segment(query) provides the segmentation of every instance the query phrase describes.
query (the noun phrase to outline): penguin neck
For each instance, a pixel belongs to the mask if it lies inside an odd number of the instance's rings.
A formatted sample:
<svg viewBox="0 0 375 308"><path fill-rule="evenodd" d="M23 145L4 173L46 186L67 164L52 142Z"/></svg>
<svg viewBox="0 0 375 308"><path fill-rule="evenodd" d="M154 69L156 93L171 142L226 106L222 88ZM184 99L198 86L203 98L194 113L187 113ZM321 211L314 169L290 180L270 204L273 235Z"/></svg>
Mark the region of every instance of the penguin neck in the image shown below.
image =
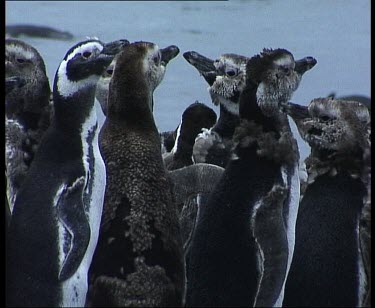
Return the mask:
<svg viewBox="0 0 375 308"><path fill-rule="evenodd" d="M366 167L366 163L363 158L364 156L364 152L362 148L357 148L356 150L349 153L348 152L338 153L334 151L330 150L318 149L314 147L311 150L311 154L307 160L307 164L311 169L311 165L315 170L329 170L324 172L328 172L335 168L338 172L339 170L346 171L351 174L360 176L363 172Z"/></svg>
<svg viewBox="0 0 375 308"><path fill-rule="evenodd" d="M220 113L218 121L212 129L214 131L218 133L222 138L226 138L231 139L233 135L234 134L235 128L239 123L240 119L239 116L233 114L228 111L224 106L220 105Z"/></svg>
<svg viewBox="0 0 375 308"><path fill-rule="evenodd" d="M94 108L95 92L95 85L93 86L88 86L82 89L70 96L66 97L61 96L58 91L54 91L53 99L54 107L54 116L55 124L61 129L68 133L76 133L76 131L81 131L82 127L89 117L92 117L92 109ZM97 120L95 116L95 119L91 119L89 120Z"/></svg>
<svg viewBox="0 0 375 308"><path fill-rule="evenodd" d="M127 126L147 128L147 127L156 128L154 121L152 112L153 102L153 91L150 90L145 80L139 78L137 79L134 75L129 78L125 78L125 80L112 80L109 93L107 107L108 105L107 116L111 121L116 121L121 122Z"/></svg>
<svg viewBox="0 0 375 308"><path fill-rule="evenodd" d="M262 127L265 132L274 131L278 136L280 131L280 126L284 126L279 122L284 122L284 116L280 113L273 115L266 116L262 111L257 102L257 98L256 94L258 85L251 83L245 87L240 97L240 118L243 119L254 122L258 125Z"/></svg>

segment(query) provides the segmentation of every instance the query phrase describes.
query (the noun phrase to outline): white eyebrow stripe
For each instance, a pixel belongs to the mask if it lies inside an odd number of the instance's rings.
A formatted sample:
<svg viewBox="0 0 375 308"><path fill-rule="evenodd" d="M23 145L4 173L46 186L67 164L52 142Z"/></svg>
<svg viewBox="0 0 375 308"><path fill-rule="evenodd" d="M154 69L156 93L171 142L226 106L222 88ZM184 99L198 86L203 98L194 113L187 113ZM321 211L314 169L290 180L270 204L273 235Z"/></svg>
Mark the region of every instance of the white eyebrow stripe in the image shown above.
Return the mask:
<svg viewBox="0 0 375 308"><path fill-rule="evenodd" d="M67 74L67 64L74 56L87 50L93 50L95 47L101 51L103 50L103 46L98 42L89 42L85 44L80 46L79 46L73 50L67 58L67 59L62 61L59 67L58 72L58 79L57 83L58 91L63 97L68 97L79 91L79 90L88 86L95 85L99 79L100 76L91 76L84 80L76 81L72 81L68 79Z"/></svg>
<svg viewBox="0 0 375 308"><path fill-rule="evenodd" d="M26 49L21 46L13 45L14 44L6 46L6 52L9 53L19 54L25 57L25 59L31 60L29 59L31 59L35 56L33 52Z"/></svg>
<svg viewBox="0 0 375 308"><path fill-rule="evenodd" d="M65 61L67 62L67 61L71 60L74 56L87 50L88 49L89 49L93 50L94 48L95 47L100 50L100 53L103 49L103 45L98 42L88 42L88 43L81 45L74 49L70 54Z"/></svg>

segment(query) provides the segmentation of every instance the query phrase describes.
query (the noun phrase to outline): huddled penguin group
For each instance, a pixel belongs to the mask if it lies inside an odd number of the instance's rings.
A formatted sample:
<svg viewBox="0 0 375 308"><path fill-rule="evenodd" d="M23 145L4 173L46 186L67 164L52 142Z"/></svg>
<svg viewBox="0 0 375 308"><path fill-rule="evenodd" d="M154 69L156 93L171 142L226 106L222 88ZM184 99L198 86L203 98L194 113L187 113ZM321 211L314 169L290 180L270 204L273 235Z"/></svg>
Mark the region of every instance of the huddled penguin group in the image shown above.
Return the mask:
<svg viewBox="0 0 375 308"><path fill-rule="evenodd" d="M154 42L121 40L105 43L96 38L78 42L67 51L56 72L51 91L43 59L35 48L20 40L8 38L6 42L6 197L6 306L57 307L88 307L111 306L121 307L198 306L296 307L371 306L371 135L370 100L352 97L314 99L306 106L290 102L305 73L318 63L311 55L298 60L286 48L264 49L258 54L245 56L226 52L214 60L193 51L185 51L182 56L205 78L213 105L219 105L219 115L208 106L197 101L186 107L175 130L159 132L152 110L164 102L154 101L154 91L162 82L168 65L181 51L174 44L161 49ZM306 167L307 179L300 179L300 159L298 146L290 127L288 117L295 122L300 136L311 146L311 154L303 163Z"/></svg>

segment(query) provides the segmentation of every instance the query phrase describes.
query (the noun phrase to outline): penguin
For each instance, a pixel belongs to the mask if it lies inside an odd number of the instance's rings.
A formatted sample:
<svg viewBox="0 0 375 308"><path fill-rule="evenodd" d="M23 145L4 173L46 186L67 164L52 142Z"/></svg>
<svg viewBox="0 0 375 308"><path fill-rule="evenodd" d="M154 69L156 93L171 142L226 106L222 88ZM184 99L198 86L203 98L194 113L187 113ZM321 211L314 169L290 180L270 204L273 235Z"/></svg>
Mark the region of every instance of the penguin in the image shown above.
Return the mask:
<svg viewBox="0 0 375 308"><path fill-rule="evenodd" d="M360 102L322 98L315 98L306 107L291 103L286 105L285 112L293 118L301 136L311 146L311 154L306 160L308 180L300 205L296 227L295 251L285 289L284 306L356 307L371 306L370 292L371 250L370 244L371 232L371 208L369 196L370 164L369 160L370 146L370 130L371 120L368 108Z"/></svg>
<svg viewBox="0 0 375 308"><path fill-rule="evenodd" d="M89 291L86 306L181 306L184 286L184 268L180 232L173 197L172 187L163 163L160 144L160 137L153 118L153 92L163 79L168 62L177 56L179 50L175 45L161 49L153 43L140 41L127 45L117 57L114 71L110 82L107 109L107 116L99 137L100 149L107 168L107 184L99 240L89 272Z"/></svg>
<svg viewBox="0 0 375 308"><path fill-rule="evenodd" d="M98 237L106 179L104 163L99 153L97 119L94 107L95 84L106 67L112 60L116 52L121 51L122 43L114 42L105 45L98 40L87 40L74 45L66 54L56 72L53 89L54 117L39 147L29 171L16 197L12 216L7 235L6 256L6 290L7 306L53 307L84 306L87 290L87 274Z"/></svg>
<svg viewBox="0 0 375 308"><path fill-rule="evenodd" d="M293 93L298 87L303 71L307 71L316 64L316 60L310 56L295 62L293 55L285 49L264 49L261 53L250 58L246 66L246 84L241 94L239 107L240 123L236 128L234 135L234 150L221 178L210 195L206 204L199 208L196 225L186 257L187 277L186 306L281 306L285 281L288 272L294 247L294 226L298 209L299 191L298 163L299 159L297 144L292 135L287 118L279 109L281 104L287 102Z"/></svg>
<svg viewBox="0 0 375 308"><path fill-rule="evenodd" d="M193 146L198 133L213 126L216 122L217 116L213 109L197 101L185 109L182 115L180 123L175 131L175 142L170 152L163 154L163 159L166 169L171 171L183 168L185 172L174 173L172 180L174 187L174 195L176 199L176 204L181 230L183 247L185 251L192 233L194 229L194 225L199 204L197 199L199 194L206 193L210 193L213 186L221 175L221 167L208 164L200 164L202 167L188 168L184 168L193 165Z"/></svg>
<svg viewBox="0 0 375 308"><path fill-rule="evenodd" d="M190 166L194 163L192 156L194 142L197 135L202 129L212 127L216 122L216 113L209 107L197 101L185 109L181 117L181 121L176 130L176 139L173 147L170 152L163 154L163 160L167 170L174 170ZM216 183L215 173L217 168L211 165L196 170L192 168L185 172L179 173L179 178L174 176L173 186L179 186L174 190L175 198L182 201L176 203L178 216L181 229L183 247L185 252L186 243L191 236L198 206L196 197L203 192L207 193L211 192L203 187L207 187L206 182ZM191 192L183 197L178 190ZM212 167L215 171L210 171Z"/></svg>
<svg viewBox="0 0 375 308"><path fill-rule="evenodd" d="M215 111L206 105L197 101L189 106L183 112L180 123L176 130L176 139L173 147L170 153L163 155L165 165L168 170L174 170L193 164L192 156L194 143L197 136L202 130L204 128L211 128L216 122L217 117Z"/></svg>
<svg viewBox="0 0 375 308"><path fill-rule="evenodd" d="M36 151L45 133L49 126L53 108L50 103L50 97L51 93L45 65L43 59L37 50L30 45L20 40L14 39L5 39L5 48L6 93L5 104L5 159L7 182L7 196L11 213L13 210L14 200L20 188L33 160ZM8 92L8 86L13 81L18 85ZM19 78L23 81L14 81ZM23 83L23 86L18 86Z"/></svg>
<svg viewBox="0 0 375 308"><path fill-rule="evenodd" d="M194 51L188 51L183 54L184 58L199 71L209 85L208 89L213 103L220 106L220 112L218 121L212 128L203 130L196 140L193 149L193 158L195 163L208 163L215 164L222 167L225 167L229 159L232 146L233 146L232 139L235 128L239 123L239 97L245 85L246 71L246 64L249 58L244 56L231 53L221 55L218 59L214 60L208 58Z"/></svg>

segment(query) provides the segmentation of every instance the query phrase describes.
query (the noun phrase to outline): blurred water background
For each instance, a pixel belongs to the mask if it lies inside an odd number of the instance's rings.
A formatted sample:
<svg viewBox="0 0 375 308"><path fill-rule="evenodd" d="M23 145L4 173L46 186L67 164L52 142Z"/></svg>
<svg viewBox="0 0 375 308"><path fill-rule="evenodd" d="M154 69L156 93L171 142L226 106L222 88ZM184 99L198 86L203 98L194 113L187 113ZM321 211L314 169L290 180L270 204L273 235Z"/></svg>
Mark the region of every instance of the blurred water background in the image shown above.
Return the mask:
<svg viewBox="0 0 375 308"><path fill-rule="evenodd" d="M155 92L154 114L156 123L160 131L174 130L180 122L181 115L185 108L196 100L206 104L218 112L218 108L212 104L207 89L207 84L195 69L182 56L183 52L193 50L211 58L218 58L221 53L234 53L250 56L257 54L264 48L285 48L292 52L296 60L309 55L315 57L318 63L312 70L306 73L291 101L306 105L314 98L324 97L333 92L340 96L345 95L358 94L370 96L370 0L233 0L231 1L6 1L6 25L23 24L31 24L48 26L72 33L75 37L70 42L39 38L19 37L38 49L45 61L51 85L58 65L70 47L88 36L96 36L104 42L125 38L132 42L141 40L156 43L162 48L172 44L180 47L180 54L169 63L164 80ZM299 144L302 159L308 155L309 147L301 140L292 122L293 131Z"/></svg>

